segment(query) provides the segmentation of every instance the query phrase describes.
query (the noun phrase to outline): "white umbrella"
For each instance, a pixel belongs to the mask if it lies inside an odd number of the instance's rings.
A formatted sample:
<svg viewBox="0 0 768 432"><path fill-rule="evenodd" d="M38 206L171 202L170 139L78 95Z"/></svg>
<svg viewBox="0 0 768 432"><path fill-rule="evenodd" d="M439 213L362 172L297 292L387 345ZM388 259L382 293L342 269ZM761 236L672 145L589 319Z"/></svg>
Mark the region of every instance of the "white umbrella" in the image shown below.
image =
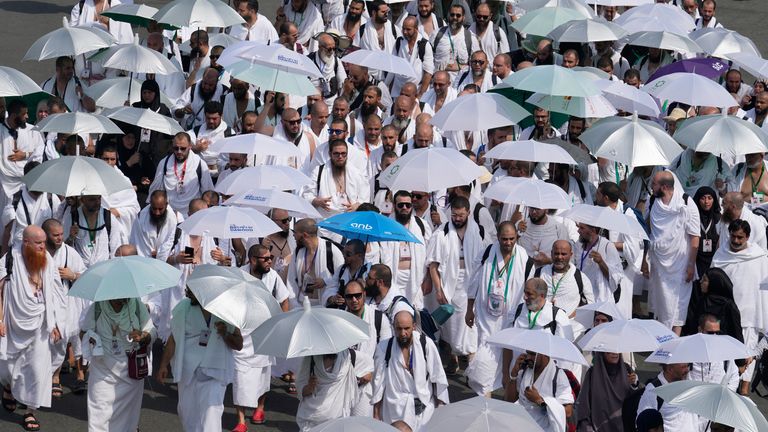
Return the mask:
<svg viewBox="0 0 768 432"><path fill-rule="evenodd" d="M142 82L129 77L118 77L105 79L83 89L84 93L93 99L96 106L104 108L114 108L123 107L126 99L131 103L138 102L141 100L141 88ZM160 101L170 108L175 104L168 96L161 92L160 95ZM125 95L129 95L128 99Z"/></svg>
<svg viewBox="0 0 768 432"><path fill-rule="evenodd" d="M337 353L370 338L368 323L348 312L338 309L326 308L322 306L313 308L310 303L309 298L304 296L303 307L270 318L252 333L255 354L270 355L282 358L292 358Z"/></svg>
<svg viewBox="0 0 768 432"><path fill-rule="evenodd" d="M720 58L729 59L728 55L733 53L750 54L760 57L762 56L753 41L737 32L723 28L706 28L693 31L690 36L704 51L711 56Z"/></svg>
<svg viewBox="0 0 768 432"><path fill-rule="evenodd" d="M65 156L44 162L25 175L22 179L28 190L32 191L47 192L67 197L85 195L98 195L103 196L110 195L116 192L132 188L130 181L116 169L100 159L81 156Z"/></svg>
<svg viewBox="0 0 768 432"><path fill-rule="evenodd" d="M467 431L478 432L488 432L504 430L510 430L510 425L514 425L514 430L530 432L545 432L521 405L499 400L477 396L471 398L438 407L435 411L430 420L421 430L427 432Z"/></svg>
<svg viewBox="0 0 768 432"><path fill-rule="evenodd" d="M35 129L41 132L50 132L76 134L89 133L123 134L123 131L109 119L101 115L78 112L73 113L67 113L51 114L36 125Z"/></svg>
<svg viewBox="0 0 768 432"><path fill-rule="evenodd" d="M137 33L132 43L115 45L91 57L91 60L102 64L104 67L127 71L133 73L153 73L166 75L179 72L177 66L161 53L141 45Z"/></svg>
<svg viewBox="0 0 768 432"><path fill-rule="evenodd" d="M289 50L280 44L262 45L254 44L251 48L236 57L253 62L254 64L265 66L285 72L307 75L311 77L318 78L323 77L318 68L311 59L305 55Z"/></svg>
<svg viewBox="0 0 768 432"><path fill-rule="evenodd" d="M238 268L206 264L195 266L194 270L188 277L186 283L202 307L212 314L241 330L244 335L249 334L270 317L282 313L279 305L263 282Z"/></svg>
<svg viewBox="0 0 768 432"><path fill-rule="evenodd" d="M348 63L366 67L372 69L391 73L407 77L417 78L417 75L410 62L401 57L393 55L389 53L380 51L373 51L365 49L359 49L342 57L341 61Z"/></svg>
<svg viewBox="0 0 768 432"><path fill-rule="evenodd" d="M737 105L736 101L725 88L714 81L698 74L683 72L676 72L657 78L640 88L662 102L666 100L683 103L695 106L709 106L725 108Z"/></svg>
<svg viewBox="0 0 768 432"><path fill-rule="evenodd" d="M676 130L673 138L683 145L698 152L705 152L717 155L725 155L738 156L753 153L761 153L768 152L768 134L755 124L736 116L728 115L726 109L720 114L698 116L684 120Z"/></svg>
<svg viewBox="0 0 768 432"><path fill-rule="evenodd" d="M33 80L18 70L4 66L0 66L0 97L7 97L22 96L28 94L37 93L44 91Z"/></svg>
<svg viewBox="0 0 768 432"><path fill-rule="evenodd" d="M559 43L568 42L573 42L582 43L604 41L615 41L624 37L627 33L619 26L599 17L598 19L580 19L566 22L557 27L550 32L546 37Z"/></svg>
<svg viewBox="0 0 768 432"><path fill-rule="evenodd" d="M469 184L483 174L483 170L468 158L453 148L442 148L435 147L411 150L399 158L379 175L380 183L394 191L405 190L413 190L431 192L457 186Z"/></svg>
<svg viewBox="0 0 768 432"><path fill-rule="evenodd" d="M590 3L595 5L602 6L628 6L635 7L654 3L654 0L590 0Z"/></svg>
<svg viewBox="0 0 768 432"><path fill-rule="evenodd" d="M683 53L695 54L703 51L701 47L693 41L688 36L662 31L642 31L631 34L627 39L625 44L630 45L648 47L675 51Z"/></svg>
<svg viewBox="0 0 768 432"><path fill-rule="evenodd" d="M574 222L581 223L634 237L640 237L647 240L647 235L644 228L640 224L635 217L627 215L620 211L615 210L609 207L602 207L586 204L577 204L560 215L572 219Z"/></svg>
<svg viewBox="0 0 768 432"><path fill-rule="evenodd" d="M547 94L554 96L590 96L600 94L600 90L588 79L572 70L556 65L544 65L524 69L513 74L503 80L504 83L517 89Z"/></svg>
<svg viewBox="0 0 768 432"><path fill-rule="evenodd" d="M538 9L545 7L561 7L574 10L585 18L593 18L597 15L587 4L585 0L521 0L517 3L522 9L526 11Z"/></svg>
<svg viewBox="0 0 768 432"><path fill-rule="evenodd" d="M314 207L306 200L300 196L275 189L254 189L237 194L225 201L224 205L251 207L263 212L267 212L273 208L279 208L288 211L289 215L295 217L307 217L315 219L321 219L322 217Z"/></svg>
<svg viewBox="0 0 768 432"><path fill-rule="evenodd" d="M254 50L265 47L265 43L254 41L239 41L227 47L221 54L221 55L217 61L218 64L226 68L231 66L238 62L242 62L251 57Z"/></svg>
<svg viewBox="0 0 768 432"><path fill-rule="evenodd" d="M577 345L586 351L621 353L626 352L646 352L655 350L664 342L677 336L658 321L653 320L633 319L628 320L614 319L613 321L594 327L578 341Z"/></svg>
<svg viewBox="0 0 768 432"><path fill-rule="evenodd" d="M234 195L255 188L273 188L283 190L297 190L313 182L310 178L301 172L293 168L285 166L279 166L264 165L260 166L244 168L236 171L228 176L216 185L215 190L224 195Z"/></svg>
<svg viewBox="0 0 768 432"><path fill-rule="evenodd" d="M635 20L639 23L645 21L649 23L648 27L652 27L664 23L671 25L674 33L683 35L687 35L689 31L695 28L695 24L694 19L679 7L674 5L658 3L643 5L627 10L614 20L614 23L619 25L629 32L633 33L641 30L630 30L627 24L630 20ZM652 28L648 28L645 30L653 30Z"/></svg>
<svg viewBox="0 0 768 432"><path fill-rule="evenodd" d="M566 209L571 207L571 200L566 192L556 185L534 178L524 178L506 177L488 186L483 196L489 199L493 199L504 203L513 204L519 204L542 209Z"/></svg>
<svg viewBox="0 0 768 432"><path fill-rule="evenodd" d="M484 155L486 158L500 160L514 160L534 162L558 163L572 165L576 165L575 160L562 147L552 144L543 143L533 140L523 140L519 141L507 141L496 145Z"/></svg>
<svg viewBox="0 0 768 432"><path fill-rule="evenodd" d="M599 80L594 83L603 91L603 96L616 108L628 112L655 118L660 115L660 110L657 102L648 93L644 92L633 86L628 85L621 81Z"/></svg>
<svg viewBox="0 0 768 432"><path fill-rule="evenodd" d="M245 23L243 18L231 7L226 3L219 0L175 0L160 8L153 18L159 23L164 23L179 27L203 28L210 27L222 28Z"/></svg>
<svg viewBox="0 0 768 432"><path fill-rule="evenodd" d="M232 76L255 86L259 87L263 90L267 90L284 93L296 96L310 96L317 93L317 89L304 73L293 73L267 67L262 64L257 64L255 58L250 61L243 60L226 67Z"/></svg>
<svg viewBox="0 0 768 432"><path fill-rule="evenodd" d="M62 56L75 56L108 47L114 43L115 41L111 34L95 27L70 27L68 17L62 17L63 26L62 27L46 34L35 41L26 53L22 60L31 60L40 61L55 58Z"/></svg>
<svg viewBox="0 0 768 432"><path fill-rule="evenodd" d="M526 110L502 95L494 93L477 93L460 97L446 104L435 114L430 123L445 131L484 130L497 127L508 126L518 123L531 114Z"/></svg>
<svg viewBox="0 0 768 432"><path fill-rule="evenodd" d="M603 118L615 115L617 111L611 103L611 102L601 95L596 95L585 97L574 97L552 96L535 92L526 102L547 110L552 112L561 113L576 117L585 118Z"/></svg>
<svg viewBox="0 0 768 432"><path fill-rule="evenodd" d="M190 235L201 235L205 234L217 238L259 238L280 231L279 227L269 218L257 210L239 207L219 206L204 209L197 212L180 224L179 228L184 232Z"/></svg>
<svg viewBox="0 0 768 432"><path fill-rule="evenodd" d="M583 149L579 146L573 144L568 141L563 140L558 137L553 137L553 138L542 140L543 143L555 145L566 151L577 164L589 165L595 162L595 159L590 155L588 151Z"/></svg>
<svg viewBox="0 0 768 432"><path fill-rule="evenodd" d="M299 157L300 153L297 147L291 143L285 140L274 138L270 136L258 133L253 133L249 134L242 134L220 139L212 143L209 150L222 153L234 153L267 155L281 157Z"/></svg>
<svg viewBox="0 0 768 432"><path fill-rule="evenodd" d="M643 17L636 16L620 24L629 33L635 33L645 31L660 31L677 34L685 36L689 33L690 29L687 21L671 21L660 18L656 16ZM617 20L613 20L618 24Z"/></svg>
<svg viewBox="0 0 768 432"><path fill-rule="evenodd" d="M512 327L497 332L487 339L487 343L509 349L521 351L531 351L538 354L542 354L557 360L585 365L588 365L581 352L573 343L559 336L555 336L548 331L543 331Z"/></svg>
<svg viewBox="0 0 768 432"><path fill-rule="evenodd" d="M622 312L618 308L614 300L610 299L604 301L592 303L581 306L576 309L576 313L574 320L581 324L586 328L592 328L594 321L594 314L597 312L610 316L614 320L625 320L626 318Z"/></svg>
<svg viewBox="0 0 768 432"><path fill-rule="evenodd" d="M105 110L102 114L106 115L108 118L130 124L138 127L155 131L169 135L173 135L184 131L176 120L158 113L147 108L125 107L126 106L117 108Z"/></svg>
<svg viewBox="0 0 768 432"><path fill-rule="evenodd" d="M697 362L702 363L714 363L728 360L745 359L755 354L743 343L728 335L699 334L682 337L665 342L646 358L646 362L666 364L687 363Z"/></svg>
<svg viewBox="0 0 768 432"><path fill-rule="evenodd" d="M590 150L594 156L604 158L635 167L657 165L667 166L683 151L680 147L657 123L638 119L636 114L631 117L611 117L598 120L591 127L581 134L579 138Z"/></svg>
<svg viewBox="0 0 768 432"><path fill-rule="evenodd" d="M324 422L310 429L309 432L397 432L397 429L390 425L379 420L373 419L372 417L354 416L348 416Z"/></svg>
<svg viewBox="0 0 768 432"><path fill-rule="evenodd" d="M768 79L768 61L752 53L735 52L727 54L727 57L744 70L756 77L762 79Z"/></svg>
<svg viewBox="0 0 768 432"><path fill-rule="evenodd" d="M109 18L114 21L123 22L143 27L148 27L149 23L155 20L153 18L159 9L143 4L138 4L124 3L112 5L105 11L101 15ZM172 26L163 26L167 29L176 28Z"/></svg>
<svg viewBox="0 0 768 432"><path fill-rule="evenodd" d="M696 414L711 421L730 426L741 432L763 432L768 430L768 422L753 401L730 390L725 384L709 383L687 380L684 380L666 384L655 389L656 394L668 404L679 408L684 411Z"/></svg>

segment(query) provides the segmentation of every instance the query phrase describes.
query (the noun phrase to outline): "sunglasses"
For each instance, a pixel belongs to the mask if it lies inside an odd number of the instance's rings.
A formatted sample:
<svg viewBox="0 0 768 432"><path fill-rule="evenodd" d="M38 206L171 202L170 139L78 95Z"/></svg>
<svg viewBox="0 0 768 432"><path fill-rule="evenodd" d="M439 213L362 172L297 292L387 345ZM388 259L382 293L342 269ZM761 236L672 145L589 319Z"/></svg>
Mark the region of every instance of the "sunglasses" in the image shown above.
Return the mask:
<svg viewBox="0 0 768 432"><path fill-rule="evenodd" d="M274 260L274 256L270 255L268 256L261 257L257 257L256 256L257 260L264 261L272 261Z"/></svg>
<svg viewBox="0 0 768 432"><path fill-rule="evenodd" d="M723 333L720 331L706 331L705 334L712 335L719 335Z"/></svg>
<svg viewBox="0 0 768 432"><path fill-rule="evenodd" d="M278 222L283 223L281 224L286 224L290 222L291 218L289 217L287 218L275 220Z"/></svg>
<svg viewBox="0 0 768 432"><path fill-rule="evenodd" d="M401 202L396 204L397 208L410 208L412 207L412 203L406 202Z"/></svg>
<svg viewBox="0 0 768 432"><path fill-rule="evenodd" d="M463 14L456 14L452 13L448 15L451 17L454 17L459 18L463 17Z"/></svg>
<svg viewBox="0 0 768 432"><path fill-rule="evenodd" d="M415 199L421 199L427 196L425 195L427 194L419 194L413 193L412 196Z"/></svg>
<svg viewBox="0 0 768 432"><path fill-rule="evenodd" d="M329 128L328 130L328 134L331 135L341 135L346 131L343 129L337 129Z"/></svg>
<svg viewBox="0 0 768 432"><path fill-rule="evenodd" d="M486 20L490 18L490 16L482 15L477 15L475 16L476 20Z"/></svg>
<svg viewBox="0 0 768 432"><path fill-rule="evenodd" d="M470 63L473 64L477 64L481 65L485 63L485 61L483 60L471 60Z"/></svg>
<svg viewBox="0 0 768 432"><path fill-rule="evenodd" d="M189 150L189 147L183 147L176 146L172 147L172 149L175 153L177 151L184 152Z"/></svg>
<svg viewBox="0 0 768 432"><path fill-rule="evenodd" d="M362 298L363 294L362 292L358 293L353 293L345 294L344 297L346 300L350 300L354 298L354 299L358 299L358 300Z"/></svg>
<svg viewBox="0 0 768 432"><path fill-rule="evenodd" d="M283 121L288 124L292 125L296 125L300 124L302 120L301 119L289 120L284 119Z"/></svg>

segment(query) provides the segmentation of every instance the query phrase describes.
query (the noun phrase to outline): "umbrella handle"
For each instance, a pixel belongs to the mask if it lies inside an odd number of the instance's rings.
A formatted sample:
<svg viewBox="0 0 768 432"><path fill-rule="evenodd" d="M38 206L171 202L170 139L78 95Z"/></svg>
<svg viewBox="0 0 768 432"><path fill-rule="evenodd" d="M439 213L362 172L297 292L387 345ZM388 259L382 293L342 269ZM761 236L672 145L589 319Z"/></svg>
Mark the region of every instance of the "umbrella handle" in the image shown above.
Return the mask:
<svg viewBox="0 0 768 432"><path fill-rule="evenodd" d="M130 72L129 84L128 91L127 100L129 103L130 105L130 97L132 85L132 82L133 72Z"/></svg>

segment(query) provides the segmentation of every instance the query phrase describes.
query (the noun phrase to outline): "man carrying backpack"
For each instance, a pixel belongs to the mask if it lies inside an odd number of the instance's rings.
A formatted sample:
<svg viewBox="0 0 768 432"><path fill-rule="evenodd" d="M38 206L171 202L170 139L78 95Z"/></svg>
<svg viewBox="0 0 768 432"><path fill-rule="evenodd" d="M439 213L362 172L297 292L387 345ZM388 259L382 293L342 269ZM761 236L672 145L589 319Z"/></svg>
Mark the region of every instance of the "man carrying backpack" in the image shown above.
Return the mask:
<svg viewBox="0 0 768 432"><path fill-rule="evenodd" d="M694 432L699 431L698 416L664 402L657 394L655 388L670 383L688 379L689 365L685 363L683 364L662 364L662 370L657 377L647 384L643 393L640 399L637 412L640 413L647 409L659 410L664 421L664 431L687 432Z"/></svg>

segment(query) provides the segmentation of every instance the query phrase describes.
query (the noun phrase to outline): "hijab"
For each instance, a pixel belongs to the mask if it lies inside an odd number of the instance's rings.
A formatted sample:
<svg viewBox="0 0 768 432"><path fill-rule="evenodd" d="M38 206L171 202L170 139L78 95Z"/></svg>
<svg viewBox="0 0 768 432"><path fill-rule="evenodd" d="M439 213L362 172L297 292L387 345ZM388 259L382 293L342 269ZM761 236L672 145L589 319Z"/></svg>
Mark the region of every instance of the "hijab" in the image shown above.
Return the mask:
<svg viewBox="0 0 768 432"><path fill-rule="evenodd" d="M578 424L585 420L596 431L617 431L623 429L622 409L624 400L632 391L631 385L628 378L629 369L620 354L618 364L610 364L605 361L604 354L597 351L594 356L594 363L585 376L582 388L579 394L576 407Z"/></svg>
<svg viewBox="0 0 768 432"><path fill-rule="evenodd" d="M720 221L721 211L718 196L715 190L708 186L701 186L696 192L694 196L694 201L699 211L700 219L702 227L710 226L710 222L714 227ZM700 205L699 200L706 195L713 197L713 204L709 211L705 211Z"/></svg>
<svg viewBox="0 0 768 432"><path fill-rule="evenodd" d="M154 111L156 111L160 108L161 104L160 97L160 91L159 84L154 80L148 80L143 81L141 88L142 92L146 90L154 92L154 99L149 103L145 103L141 97L140 100L137 104L138 107L143 108L148 108Z"/></svg>

